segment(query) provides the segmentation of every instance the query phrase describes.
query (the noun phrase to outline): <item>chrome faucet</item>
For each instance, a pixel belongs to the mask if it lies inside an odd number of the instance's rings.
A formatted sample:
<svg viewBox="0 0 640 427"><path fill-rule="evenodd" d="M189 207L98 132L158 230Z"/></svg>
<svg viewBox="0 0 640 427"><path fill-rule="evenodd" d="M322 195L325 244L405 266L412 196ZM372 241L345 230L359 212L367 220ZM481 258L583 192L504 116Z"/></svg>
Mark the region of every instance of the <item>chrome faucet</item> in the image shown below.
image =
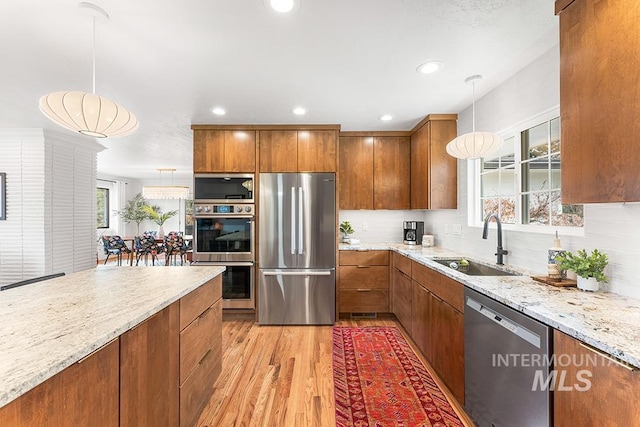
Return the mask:
<svg viewBox="0 0 640 427"><path fill-rule="evenodd" d="M489 222L491 218L495 218L497 225L497 253L495 254L497 257L497 265L504 265L503 259L503 255L507 255L508 251L503 249L502 244L502 228L500 219L498 215L494 213L491 213L485 218L482 238L487 240L488 234L488 228Z"/></svg>

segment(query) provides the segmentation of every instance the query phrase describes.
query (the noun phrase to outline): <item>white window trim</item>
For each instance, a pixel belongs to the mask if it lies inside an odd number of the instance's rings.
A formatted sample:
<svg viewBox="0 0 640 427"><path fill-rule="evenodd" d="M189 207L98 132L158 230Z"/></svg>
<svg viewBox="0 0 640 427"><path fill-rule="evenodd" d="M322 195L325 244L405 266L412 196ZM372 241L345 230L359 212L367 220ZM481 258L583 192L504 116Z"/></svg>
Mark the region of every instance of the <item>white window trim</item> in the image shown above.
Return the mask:
<svg viewBox="0 0 640 427"><path fill-rule="evenodd" d="M481 208L479 203L481 190L480 185L480 173L481 162L479 158L475 160L466 160L467 166L467 214L468 226L479 228L483 227L483 222L479 219L481 215ZM557 230L561 235L580 236L584 236L584 230L586 225L582 227L548 226L517 224L506 224L502 223L502 229L510 231L518 231L553 235ZM506 140L507 139L525 130L560 116L560 110L559 106L555 106L519 123L497 133ZM521 191L518 186L516 194L517 203L516 206L516 216L521 219ZM520 153L517 149L515 153L515 158L518 164L520 163ZM515 171L516 178L519 183L520 175L520 171L517 167Z"/></svg>

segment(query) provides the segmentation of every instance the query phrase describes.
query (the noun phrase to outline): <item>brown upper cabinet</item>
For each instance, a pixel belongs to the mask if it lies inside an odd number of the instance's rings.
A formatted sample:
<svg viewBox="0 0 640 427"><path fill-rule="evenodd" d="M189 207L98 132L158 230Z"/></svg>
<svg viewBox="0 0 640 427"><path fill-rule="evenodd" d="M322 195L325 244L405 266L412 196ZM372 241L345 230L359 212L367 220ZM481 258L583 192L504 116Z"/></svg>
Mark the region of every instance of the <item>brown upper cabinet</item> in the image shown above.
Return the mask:
<svg viewBox="0 0 640 427"><path fill-rule="evenodd" d="M338 133L338 128L334 127L330 129L306 129L260 130L259 135L259 172L336 172L336 157Z"/></svg>
<svg viewBox="0 0 640 427"><path fill-rule="evenodd" d="M228 129L200 129L192 126L194 132L193 169L194 173L227 172L233 172L256 173L256 130Z"/></svg>
<svg viewBox="0 0 640 427"><path fill-rule="evenodd" d="M457 136L457 114L433 114L428 116L414 128L414 132L411 136L411 209L457 209L457 159L449 155L446 151L446 145Z"/></svg>
<svg viewBox="0 0 640 427"><path fill-rule="evenodd" d="M640 81L637 76L637 71L640 67L640 51L636 42L640 36L640 2L633 0L620 0L616 1L558 0L556 4L556 12L560 17L560 95L562 162L562 200L563 204L609 202L640 201L640 152L637 148L637 142L640 138L640 102Z"/></svg>
<svg viewBox="0 0 640 427"><path fill-rule="evenodd" d="M392 133L344 132L340 135L339 164L339 187L340 209L410 209L410 140L408 135L401 132Z"/></svg>

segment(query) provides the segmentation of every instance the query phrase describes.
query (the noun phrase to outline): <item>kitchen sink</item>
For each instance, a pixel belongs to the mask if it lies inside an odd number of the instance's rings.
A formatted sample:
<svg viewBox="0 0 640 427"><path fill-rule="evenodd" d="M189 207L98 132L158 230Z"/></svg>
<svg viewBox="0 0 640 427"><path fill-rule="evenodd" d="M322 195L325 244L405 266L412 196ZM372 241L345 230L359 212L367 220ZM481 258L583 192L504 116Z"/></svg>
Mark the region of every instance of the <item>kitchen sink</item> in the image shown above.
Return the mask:
<svg viewBox="0 0 640 427"><path fill-rule="evenodd" d="M496 268L480 263L462 258L448 258L444 259L433 259L433 261L468 275L473 276L518 276L520 274ZM465 260L466 264L462 261Z"/></svg>

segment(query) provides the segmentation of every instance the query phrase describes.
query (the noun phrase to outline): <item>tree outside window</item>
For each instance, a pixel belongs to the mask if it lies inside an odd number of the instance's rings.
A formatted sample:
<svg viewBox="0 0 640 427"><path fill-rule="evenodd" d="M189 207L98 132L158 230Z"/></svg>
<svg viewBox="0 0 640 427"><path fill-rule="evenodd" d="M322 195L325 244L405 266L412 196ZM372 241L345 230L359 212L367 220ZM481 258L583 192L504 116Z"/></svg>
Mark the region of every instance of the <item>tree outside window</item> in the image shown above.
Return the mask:
<svg viewBox="0 0 640 427"><path fill-rule="evenodd" d="M109 189L105 188L97 187L97 228L101 229L109 228Z"/></svg>
<svg viewBox="0 0 640 427"><path fill-rule="evenodd" d="M561 201L561 156L560 123L559 116L525 129L516 129L512 135L505 138L504 146L497 152L483 159L480 163L480 221L490 213L498 213L503 223L528 226L583 227L584 223L583 205L563 205Z"/></svg>

